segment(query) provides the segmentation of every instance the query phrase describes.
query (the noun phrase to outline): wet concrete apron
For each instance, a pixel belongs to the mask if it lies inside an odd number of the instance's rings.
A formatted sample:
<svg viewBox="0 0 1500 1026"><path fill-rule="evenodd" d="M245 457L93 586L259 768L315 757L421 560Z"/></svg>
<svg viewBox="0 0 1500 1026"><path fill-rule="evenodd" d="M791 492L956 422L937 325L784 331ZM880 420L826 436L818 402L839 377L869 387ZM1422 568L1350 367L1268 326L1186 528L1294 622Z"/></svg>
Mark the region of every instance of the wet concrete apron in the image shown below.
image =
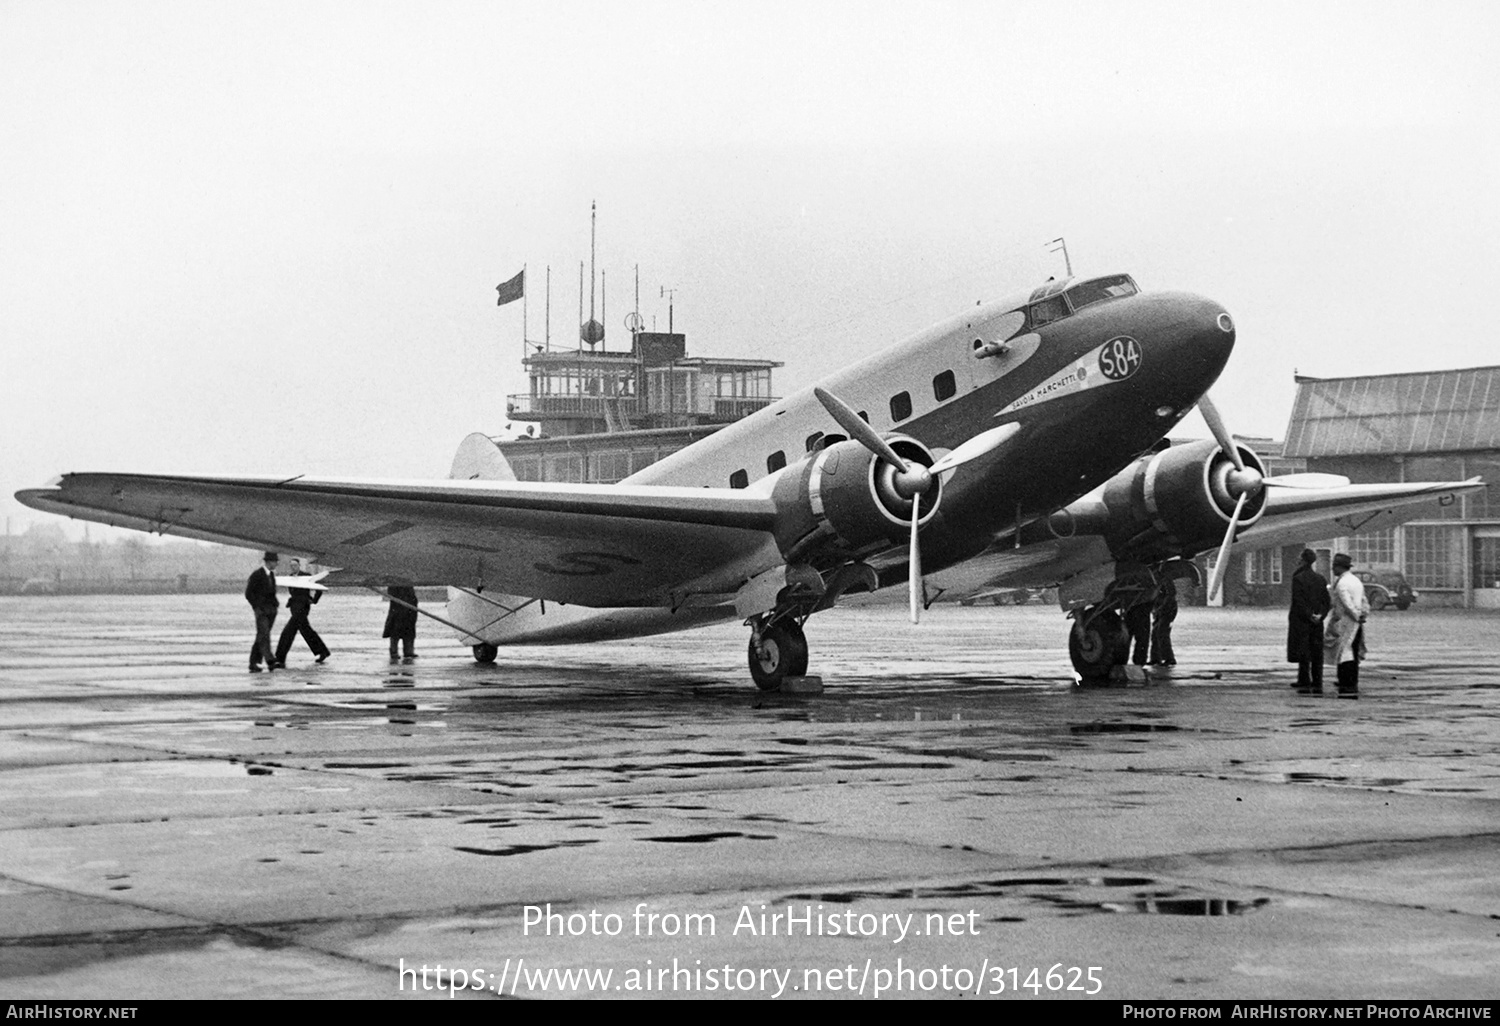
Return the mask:
<svg viewBox="0 0 1500 1026"><path fill-rule="evenodd" d="M878 996L1396 998L1495 997L1500 970L1500 670L1500 619L1459 612L1377 613L1359 703L1295 695L1282 656L1284 612L1184 609L1176 635L1181 666L1141 687L1080 690L1068 679L1062 618L1051 608L938 608L914 631L898 607L841 608L811 621L812 667L828 684L823 696L760 695L748 681L739 626L598 647L507 650L488 668L424 623L415 662L387 662L378 600L335 594L313 617L335 655L320 667L299 644L285 673L246 675L247 611L236 597L0 599L0 997L353 996L515 995ZM611 973L586 980L536 976L552 969Z"/></svg>

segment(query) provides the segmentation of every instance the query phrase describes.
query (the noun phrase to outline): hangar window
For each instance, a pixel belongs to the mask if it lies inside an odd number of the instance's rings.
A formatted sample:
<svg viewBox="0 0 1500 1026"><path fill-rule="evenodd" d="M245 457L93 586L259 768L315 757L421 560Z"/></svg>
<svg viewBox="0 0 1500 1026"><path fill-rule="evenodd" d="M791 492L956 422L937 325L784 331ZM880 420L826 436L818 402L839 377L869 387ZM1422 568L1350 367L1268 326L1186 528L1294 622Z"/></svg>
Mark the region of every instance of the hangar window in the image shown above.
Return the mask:
<svg viewBox="0 0 1500 1026"><path fill-rule="evenodd" d="M912 402L909 392L904 391L892 397L889 402L891 417L896 423L904 420L912 415Z"/></svg>
<svg viewBox="0 0 1500 1026"><path fill-rule="evenodd" d="M748 475L746 470L740 469L731 474L729 480L731 489L742 489L748 487Z"/></svg>
<svg viewBox="0 0 1500 1026"><path fill-rule="evenodd" d="M1084 282L1068 290L1065 294L1074 312L1086 306L1112 299L1136 294L1139 290L1129 275L1113 275Z"/></svg>
<svg viewBox="0 0 1500 1026"><path fill-rule="evenodd" d="M766 464L768 472L774 472L783 468L786 466L786 457L784 451L778 450L770 455L767 459Z"/></svg>
<svg viewBox="0 0 1500 1026"><path fill-rule="evenodd" d="M946 370L933 378L933 389L935 398L940 402L951 398L956 392L955 374L950 370Z"/></svg>

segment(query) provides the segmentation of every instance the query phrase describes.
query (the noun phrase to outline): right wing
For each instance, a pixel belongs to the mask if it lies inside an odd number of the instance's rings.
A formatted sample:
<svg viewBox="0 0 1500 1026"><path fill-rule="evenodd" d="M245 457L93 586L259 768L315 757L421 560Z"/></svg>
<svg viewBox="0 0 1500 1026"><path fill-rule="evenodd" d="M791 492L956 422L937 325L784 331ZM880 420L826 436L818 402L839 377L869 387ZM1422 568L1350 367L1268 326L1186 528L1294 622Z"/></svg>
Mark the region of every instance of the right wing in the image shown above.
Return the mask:
<svg viewBox="0 0 1500 1026"><path fill-rule="evenodd" d="M784 561L774 540L775 506L761 490L491 481L318 480L81 473L64 475L52 487L16 493L19 501L33 508L102 523L262 549L277 549L311 556L320 564L342 567L339 580L404 580L416 584L457 584L589 606L678 605L690 595L732 593L749 578Z"/></svg>

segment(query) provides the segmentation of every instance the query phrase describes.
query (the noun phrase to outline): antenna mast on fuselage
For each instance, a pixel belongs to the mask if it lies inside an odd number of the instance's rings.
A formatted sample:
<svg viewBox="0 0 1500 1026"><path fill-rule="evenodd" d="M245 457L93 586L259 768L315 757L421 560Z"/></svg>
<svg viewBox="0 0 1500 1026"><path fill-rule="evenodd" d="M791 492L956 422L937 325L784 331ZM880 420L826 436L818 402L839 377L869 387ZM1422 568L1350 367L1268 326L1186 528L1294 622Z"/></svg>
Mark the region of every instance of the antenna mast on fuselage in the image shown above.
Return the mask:
<svg viewBox="0 0 1500 1026"><path fill-rule="evenodd" d="M1071 278L1073 274L1070 259L1064 237L1060 237L1053 240L1048 244L1050 248L1048 252L1056 252L1060 249L1064 256L1067 277Z"/></svg>

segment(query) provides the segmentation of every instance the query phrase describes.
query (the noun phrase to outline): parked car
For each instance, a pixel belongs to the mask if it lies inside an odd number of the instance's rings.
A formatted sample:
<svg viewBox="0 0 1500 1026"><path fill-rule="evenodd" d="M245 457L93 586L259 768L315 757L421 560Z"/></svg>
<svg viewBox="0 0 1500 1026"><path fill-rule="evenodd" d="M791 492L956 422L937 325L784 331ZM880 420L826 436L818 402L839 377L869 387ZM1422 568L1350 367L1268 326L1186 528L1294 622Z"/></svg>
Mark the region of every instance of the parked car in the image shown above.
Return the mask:
<svg viewBox="0 0 1500 1026"><path fill-rule="evenodd" d="M1035 597L1042 597L1043 590L1022 587L1011 589L998 589L987 592L983 592L970 597L958 600L961 606L972 606L981 601L987 601L996 606L1009 604L1020 605L1025 605Z"/></svg>
<svg viewBox="0 0 1500 1026"><path fill-rule="evenodd" d="M1364 583L1366 596L1372 610L1381 610L1392 604L1399 610L1406 610L1417 600L1418 594L1410 585L1400 568L1393 566L1376 566L1352 571Z"/></svg>

